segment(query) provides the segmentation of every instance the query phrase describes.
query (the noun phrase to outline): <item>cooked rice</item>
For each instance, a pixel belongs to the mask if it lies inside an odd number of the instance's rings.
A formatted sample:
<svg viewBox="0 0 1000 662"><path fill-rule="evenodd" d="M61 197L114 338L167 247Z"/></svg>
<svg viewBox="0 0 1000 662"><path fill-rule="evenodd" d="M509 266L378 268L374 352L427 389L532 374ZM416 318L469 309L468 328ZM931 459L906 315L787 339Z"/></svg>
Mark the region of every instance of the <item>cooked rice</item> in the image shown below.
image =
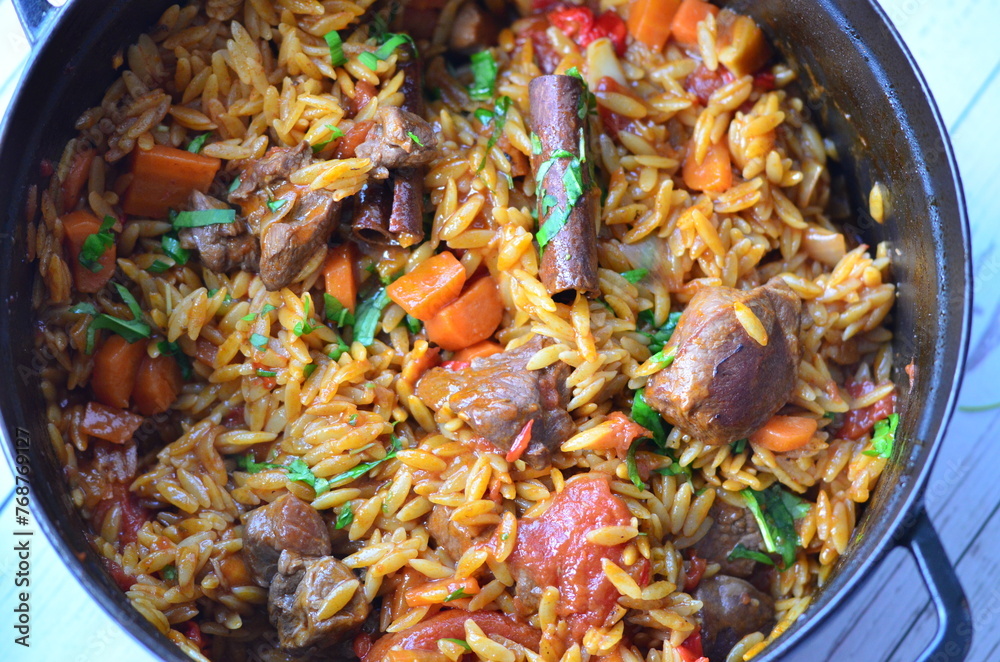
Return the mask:
<svg viewBox="0 0 1000 662"><path fill-rule="evenodd" d="M441 245L460 250L467 274L486 268L496 277L508 311L495 339L513 349L537 334L553 340L529 361L532 371L561 361L570 366L571 412L577 429L545 473L469 447L472 430L449 410L433 413L414 393L428 342L408 332L400 306L386 307L373 345L352 344L336 360L328 357L342 338L328 325L300 337L292 331L316 305L317 261L293 286L269 293L252 273L215 274L192 261L159 274L148 271L170 224L154 219L132 219L117 236L119 279L134 291L154 331L192 357L194 374L161 424L177 429L149 429L132 492L157 514L123 542L124 513L116 505L97 518L95 509L114 477L92 468L90 438L79 430L83 406L75 392L88 384L94 361L85 352L86 322L65 305L86 300L110 315L129 316L108 289L90 297L76 292L63 244L62 185L78 150L97 149L79 205L101 218L115 215L130 177L122 166L130 152L160 144L181 147L202 132L214 135L201 153L221 158L228 173L275 145L325 142L364 82L378 93L354 119L371 118L379 106L400 104L402 76L393 54L371 71L360 63L371 1L208 0L207 5L173 6L127 52L127 67L98 105L82 114L47 189L28 196L29 255L39 265L33 301L45 325L36 342L52 359L42 374L52 444L66 467L71 497L93 526L95 549L135 580L125 593L136 610L195 659L205 659L195 643L174 626L193 619L214 640L213 659L231 649L262 644L264 590L236 582L227 560L240 557L243 513L288 491L335 517L349 507L354 516L346 531L359 550L342 560L360 574L326 596L321 615L333 615L359 591L369 603L381 600L381 628L395 633L422 621L430 612L389 598L405 572L432 580L489 576L469 607L514 612L514 581L505 563L517 543L517 518L541 516L570 476L587 470L607 473L635 524L592 530L586 538L599 545L624 545L624 562L650 559L653 577L644 589L625 570L605 558L602 571L624 597L648 606L629 609L566 649L556 587L543 589L534 624L544 633L538 652L491 638L472 620L465 621L466 641L481 660L571 662L617 649L626 662L668 662L696 624L700 603L684 592L683 552L709 531L709 509L717 498L741 505L736 492L780 483L796 493L815 494L797 528L803 549L791 567L777 574L778 624L768 637L753 634L739 642L730 659L750 659L801 615L843 551L886 460L864 454L870 439L837 439L823 417L815 443L792 454L709 446L674 429L665 443L690 476L652 474L644 490L631 484L623 457L598 445L611 413L628 407L623 392L640 388L662 365L650 360L649 338L636 330L639 312L648 310L659 327L703 286L751 287L780 275L803 301L802 358L790 404L817 417L869 407L893 392L887 318L895 298L887 246L856 246L830 267L809 256L802 243L809 230L836 231L825 211L831 195L827 162L837 155L813 125L802 100L786 89L795 72L780 63L772 69L777 90L762 90L746 75L718 88L702 108L683 87L699 63L672 45L661 54L630 45L621 67L635 95L598 92L597 104L632 121L617 143L604 134L594 142L594 160L610 181L600 216L600 301L555 302L541 283L532 216L522 202L535 194L531 176L515 186L505 149L531 156L526 114L527 84L540 70L509 29L500 34L498 93L513 98L499 144L487 151L488 135L469 120L474 103L439 58L459 2L448 2L426 56L428 83L442 94L427 106L441 148L425 176L434 219L426 244L392 253L374 267L384 276L416 267ZM387 456L391 433L403 440L400 452L365 475L320 494L279 470L244 473L229 456L263 444L326 479ZM686 137L700 163L711 145L726 139L741 179L726 191L702 195L685 189L678 176ZM434 546L423 524L434 504L453 506L455 523L499 526L497 549L472 548L457 559ZM347 198L368 181L371 162L356 158L319 161L292 174L292 181ZM698 51L709 71L719 68L714 18L698 27ZM567 69L584 61L576 45L554 27L548 32ZM323 34L341 29L348 64L332 68ZM758 318L745 305L736 312L746 331L763 346L769 340ZM869 215L880 224L886 216L885 188L876 182L869 197ZM874 382L873 390L853 398L844 389L848 379ZM641 649L622 644L624 624L642 629ZM631 284L620 273L652 264L653 277ZM673 465L663 456L640 450L639 457L655 469ZM440 641L438 656L455 661L465 650ZM267 338L266 351L251 346L252 333ZM258 376L260 366L277 374L270 384Z"/></svg>

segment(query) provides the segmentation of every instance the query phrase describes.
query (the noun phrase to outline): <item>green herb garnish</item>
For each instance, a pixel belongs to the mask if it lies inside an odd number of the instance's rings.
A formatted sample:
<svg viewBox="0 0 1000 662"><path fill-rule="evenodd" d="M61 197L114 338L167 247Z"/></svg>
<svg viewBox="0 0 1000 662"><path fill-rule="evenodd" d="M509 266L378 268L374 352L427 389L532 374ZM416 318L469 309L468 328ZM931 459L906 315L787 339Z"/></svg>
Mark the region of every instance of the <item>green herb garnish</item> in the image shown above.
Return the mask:
<svg viewBox="0 0 1000 662"><path fill-rule="evenodd" d="M161 274L168 270L171 266L171 265L156 258L150 265L147 269L150 273Z"/></svg>
<svg viewBox="0 0 1000 662"><path fill-rule="evenodd" d="M110 216L106 216L102 222L98 231L86 237L82 245L78 258L79 263L93 273L99 272L105 267L98 262L104 254L115 242L114 233L110 230L116 221Z"/></svg>
<svg viewBox="0 0 1000 662"><path fill-rule="evenodd" d="M349 470L329 479L329 484L331 485L352 480L364 475L384 462L396 457L398 451L401 447L401 441L399 437L392 434L390 450L383 459L362 463Z"/></svg>
<svg viewBox="0 0 1000 662"><path fill-rule="evenodd" d="M193 138L187 147L188 152L196 154L200 153L206 141L211 134L207 132Z"/></svg>
<svg viewBox="0 0 1000 662"><path fill-rule="evenodd" d="M665 351L661 350L650 357L649 361L660 364L660 369L668 367L672 364L676 356L677 350L676 346Z"/></svg>
<svg viewBox="0 0 1000 662"><path fill-rule="evenodd" d="M893 450L896 430L899 422L899 414L894 413L876 423L874 427L871 441L872 449L863 451L863 455L888 459L891 455Z"/></svg>
<svg viewBox="0 0 1000 662"><path fill-rule="evenodd" d="M347 63L347 59L344 55L342 47L342 40L337 31L330 31L323 36L328 46L331 58L331 65L335 67L343 65Z"/></svg>
<svg viewBox="0 0 1000 662"><path fill-rule="evenodd" d="M351 502L347 502L337 517L335 525L335 529L339 530L350 526L353 521L354 516Z"/></svg>
<svg viewBox="0 0 1000 662"><path fill-rule="evenodd" d="M180 241L176 234L172 232L162 236L161 241L161 249L163 253L172 259L178 265L182 265L186 264L190 256L190 252L181 246Z"/></svg>
<svg viewBox="0 0 1000 662"><path fill-rule="evenodd" d="M178 577L178 572L176 568L173 564L168 564L162 568L161 573L164 580L171 581L176 581Z"/></svg>
<svg viewBox="0 0 1000 662"><path fill-rule="evenodd" d="M308 335L317 329L310 321L311 303L312 301L311 296L306 296L303 301L303 307L304 311L303 315L303 319L299 321L294 325L293 330L294 335L300 337L304 335Z"/></svg>
<svg viewBox="0 0 1000 662"><path fill-rule="evenodd" d="M655 353L660 352L672 336L681 317L681 312L674 312L669 314L666 321L662 327L653 331L645 332L640 332L650 338L650 342L648 346L650 352ZM639 318L653 325L653 314L651 310L640 311Z"/></svg>
<svg viewBox="0 0 1000 662"><path fill-rule="evenodd" d="M332 360L337 361L345 352L349 351L350 347L341 339L338 339L338 345L331 350L328 355Z"/></svg>
<svg viewBox="0 0 1000 662"><path fill-rule="evenodd" d="M275 212L279 210L284 207L287 201L283 199L276 200L269 200L266 205L271 212Z"/></svg>
<svg viewBox="0 0 1000 662"><path fill-rule="evenodd" d="M448 602L464 598L469 597L469 595L465 593L463 588L460 588L450 593L445 599L444 602Z"/></svg>
<svg viewBox="0 0 1000 662"><path fill-rule="evenodd" d="M493 127L492 133L487 143L484 157L477 168L477 172L482 170L485 166L489 154L501 137L506 121L507 116L512 100L507 96L501 96L497 101L492 115Z"/></svg>
<svg viewBox="0 0 1000 662"><path fill-rule="evenodd" d="M208 210L186 211L173 214L172 217L173 229L201 227L218 224L229 224L235 222L236 213L234 209L210 209Z"/></svg>
<svg viewBox="0 0 1000 662"><path fill-rule="evenodd" d="M450 642L460 646L464 648L469 651L473 650L471 647L466 641L462 640L453 638L444 638L441 640Z"/></svg>
<svg viewBox="0 0 1000 662"><path fill-rule="evenodd" d="M498 65L493 55L489 49L471 54L471 65L474 81L469 87L470 97L474 100L490 100L495 92Z"/></svg>
<svg viewBox="0 0 1000 662"><path fill-rule="evenodd" d="M405 318L405 323L410 333L415 335L419 333L423 327L423 323L419 320L407 314Z"/></svg>
<svg viewBox="0 0 1000 662"><path fill-rule="evenodd" d="M800 543L795 529L794 520L803 517L809 510L809 505L777 484L774 484L765 490L759 492L748 488L741 491L744 500L757 522L767 551L780 554L783 562L781 569L787 569L795 560L796 550Z"/></svg>
<svg viewBox="0 0 1000 662"><path fill-rule="evenodd" d="M335 297L327 293L324 293L324 315L327 320L333 322L336 327L340 328L353 325L355 321L354 315Z"/></svg>
<svg viewBox="0 0 1000 662"><path fill-rule="evenodd" d="M161 354L171 356L175 359L179 366L183 379L189 380L193 373L192 364L190 359L183 351L179 343L175 342L160 341L157 346Z"/></svg>
<svg viewBox="0 0 1000 662"><path fill-rule="evenodd" d="M372 344L384 309L390 301L390 297L386 291L385 287L381 287L370 296L359 304L354 330L354 339L366 347Z"/></svg>
<svg viewBox="0 0 1000 662"><path fill-rule="evenodd" d="M316 364L308 364L303 367L303 373L304 377L309 377L316 370L317 366Z"/></svg>
<svg viewBox="0 0 1000 662"><path fill-rule="evenodd" d="M151 327L143 321L143 315L138 303L129 290L120 284L114 283L115 287L122 299L126 304L133 315L133 320L125 320L106 314L96 315L89 325L86 334L86 346L85 351L88 355L93 352L97 331L101 329L109 330L121 336L130 344L151 336Z"/></svg>
<svg viewBox="0 0 1000 662"><path fill-rule="evenodd" d="M425 145L418 136L413 132L408 130L407 135L412 141L419 146L423 147Z"/></svg>
<svg viewBox="0 0 1000 662"><path fill-rule="evenodd" d="M731 453L735 455L744 452L748 443L748 439L744 438L735 441L730 444Z"/></svg>
<svg viewBox="0 0 1000 662"><path fill-rule="evenodd" d="M286 469L283 465L276 464L268 462L256 462L252 453L243 454L237 458L237 464L238 468L250 474L254 474L271 469Z"/></svg>
<svg viewBox="0 0 1000 662"><path fill-rule="evenodd" d="M653 440L656 445L661 448L665 448L668 431L667 427L660 414L649 406L644 397L644 390L640 389L635 392L631 412L631 417L634 422L650 431L653 436Z"/></svg>
<svg viewBox="0 0 1000 662"><path fill-rule="evenodd" d="M637 283L645 277L649 273L647 269L635 269L622 273L622 276L629 282L633 284Z"/></svg>
<svg viewBox="0 0 1000 662"><path fill-rule="evenodd" d="M263 378L271 378L276 377L277 374L276 371L270 370L266 370L262 368L258 368L256 371L256 376Z"/></svg>
<svg viewBox="0 0 1000 662"><path fill-rule="evenodd" d="M323 126L331 132L331 137L324 141L312 146L312 151L315 153L319 152L333 141L343 137L344 133L340 128L330 124L326 124Z"/></svg>
<svg viewBox="0 0 1000 662"><path fill-rule="evenodd" d="M354 413L349 417L348 421L348 425L354 427L352 426L356 426L358 418L358 413Z"/></svg>
<svg viewBox="0 0 1000 662"><path fill-rule="evenodd" d="M731 561L739 559L748 559L772 566L774 565L773 560L763 552L752 550L739 542L727 556L727 560Z"/></svg>
<svg viewBox="0 0 1000 662"><path fill-rule="evenodd" d="M262 334L256 333L252 333L249 338L250 343L259 350L263 350L267 347L268 343L268 338Z"/></svg>
<svg viewBox="0 0 1000 662"><path fill-rule="evenodd" d="M644 439L640 437L634 440L628 449L626 462L629 478L638 490L645 490L646 486L641 478L636 461L636 453L639 446Z"/></svg>

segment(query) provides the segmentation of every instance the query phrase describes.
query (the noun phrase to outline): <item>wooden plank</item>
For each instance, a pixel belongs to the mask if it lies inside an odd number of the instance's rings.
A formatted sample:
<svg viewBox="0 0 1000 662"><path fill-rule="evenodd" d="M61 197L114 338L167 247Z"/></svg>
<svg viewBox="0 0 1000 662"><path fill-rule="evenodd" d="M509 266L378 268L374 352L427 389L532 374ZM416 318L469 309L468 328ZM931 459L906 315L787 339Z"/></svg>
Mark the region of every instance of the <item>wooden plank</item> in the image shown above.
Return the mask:
<svg viewBox="0 0 1000 662"><path fill-rule="evenodd" d="M926 0L879 0L881 4L903 37L926 77L948 126L958 118L966 107L972 90L980 89L991 77L992 68L1000 59L1000 40L996 39L997 20L995 0L966 0L950 3L933 2Z"/></svg>

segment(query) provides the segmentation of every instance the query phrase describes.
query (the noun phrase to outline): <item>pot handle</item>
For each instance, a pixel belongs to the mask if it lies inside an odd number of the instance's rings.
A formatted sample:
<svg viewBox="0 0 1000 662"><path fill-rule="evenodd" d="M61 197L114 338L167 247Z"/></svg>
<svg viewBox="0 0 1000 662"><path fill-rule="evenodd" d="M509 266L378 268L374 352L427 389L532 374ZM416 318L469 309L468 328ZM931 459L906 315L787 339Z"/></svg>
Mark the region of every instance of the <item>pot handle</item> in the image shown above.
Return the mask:
<svg viewBox="0 0 1000 662"><path fill-rule="evenodd" d="M40 34L51 18L58 12L59 8L55 6L46 0L13 0L14 8L28 40L33 44L37 41Z"/></svg>
<svg viewBox="0 0 1000 662"><path fill-rule="evenodd" d="M910 550L927 587L936 610L938 619L938 628L934 638L915 662L960 662L966 658L972 644L973 626L970 608L954 568L947 556L939 537L921 504L912 524L905 533L904 543Z"/></svg>

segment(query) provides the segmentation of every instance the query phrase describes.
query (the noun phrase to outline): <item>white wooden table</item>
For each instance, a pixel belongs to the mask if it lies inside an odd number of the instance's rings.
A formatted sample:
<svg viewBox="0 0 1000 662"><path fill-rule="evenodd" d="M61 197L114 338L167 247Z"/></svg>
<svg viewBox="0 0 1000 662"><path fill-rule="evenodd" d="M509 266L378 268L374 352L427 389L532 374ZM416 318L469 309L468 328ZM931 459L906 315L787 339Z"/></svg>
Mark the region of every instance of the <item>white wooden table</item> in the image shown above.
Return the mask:
<svg viewBox="0 0 1000 662"><path fill-rule="evenodd" d="M882 0L885 7L916 58L933 91L953 141L963 179L972 226L976 296L968 367L959 403L966 406L1000 402L1000 319L1000 232L997 216L1000 206L993 200L1000 183L1000 3L996 0ZM1000 492L998 488L996 437L1000 430L1000 409L983 412L957 412L928 485L925 505L959 574L973 610L976 629L970 662L1000 661ZM83 662L102 660L145 662L153 659L144 648L125 635L72 578L43 536L35 537L32 561L32 646L29 651L12 645L9 622L14 603L11 553L10 474L5 466L0 475L0 660ZM936 619L914 562L904 550L892 552L852 599L788 658L792 661L910 662L933 635ZM12 80L28 49L9 0L0 0L0 112L6 107L15 86Z"/></svg>

